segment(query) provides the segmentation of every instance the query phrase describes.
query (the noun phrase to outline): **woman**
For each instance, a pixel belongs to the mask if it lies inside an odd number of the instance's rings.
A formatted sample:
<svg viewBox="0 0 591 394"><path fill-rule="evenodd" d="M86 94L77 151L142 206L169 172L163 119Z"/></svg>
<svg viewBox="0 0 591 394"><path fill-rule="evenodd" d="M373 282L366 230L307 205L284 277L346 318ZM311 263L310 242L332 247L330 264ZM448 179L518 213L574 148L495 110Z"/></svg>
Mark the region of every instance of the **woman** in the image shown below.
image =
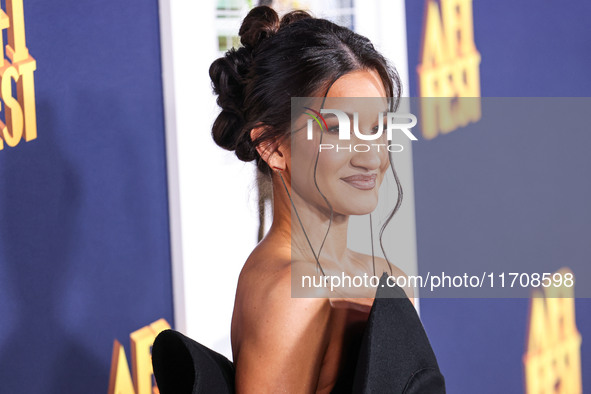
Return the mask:
<svg viewBox="0 0 591 394"><path fill-rule="evenodd" d="M231 338L238 393L312 392L327 393L350 387L361 335L372 304L375 288L349 293L328 294L326 288L302 289L304 297L292 298L292 279L295 288L303 276L318 277L341 273L356 275L383 273L405 275L402 271L383 259L354 252L347 248L347 228L350 215L368 214L376 208L379 188L390 165L388 150L361 152L318 152L320 140L335 140L334 119L325 116L326 124L316 123L312 140L306 138L306 119L326 108L333 99L348 97L373 97L391 109L396 103L386 98L399 98L401 89L398 76L366 38L323 19L316 19L301 11L290 12L280 20L274 10L264 6L253 9L244 20L239 32L243 46L236 50L232 49L211 65L210 74L221 111L213 126L213 138L218 145L234 152L243 161L256 161L259 170L271 178L273 193L273 220L271 228L246 261L240 275L233 314ZM297 114L291 124L291 97L320 97L307 103L308 113ZM359 115L359 128L370 132L378 125L375 112L372 117Z"/></svg>

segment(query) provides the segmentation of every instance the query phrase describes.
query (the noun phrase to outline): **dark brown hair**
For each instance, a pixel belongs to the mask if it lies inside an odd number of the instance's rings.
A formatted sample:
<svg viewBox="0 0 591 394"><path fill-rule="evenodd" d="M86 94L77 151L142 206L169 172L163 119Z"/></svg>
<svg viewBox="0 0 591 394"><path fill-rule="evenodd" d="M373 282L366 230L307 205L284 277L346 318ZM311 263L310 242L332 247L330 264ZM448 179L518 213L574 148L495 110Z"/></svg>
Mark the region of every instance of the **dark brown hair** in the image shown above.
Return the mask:
<svg viewBox="0 0 591 394"><path fill-rule="evenodd" d="M266 174L270 172L268 165L261 159L256 149L257 144L273 141L281 141L290 135L291 97L322 97L335 80L350 72L358 70L374 70L379 74L388 96L398 99L401 92L400 80L395 70L373 46L369 40L345 27L339 26L325 19L314 18L305 11L292 11L280 19L274 10L266 6L260 6L251 10L242 23L239 33L242 46L237 49L232 48L222 57L213 62L209 71L217 101L222 110L212 126L212 138L222 148L234 151L240 160L251 161L256 159L259 170ZM264 126L264 132L253 141L249 133L255 126Z"/></svg>

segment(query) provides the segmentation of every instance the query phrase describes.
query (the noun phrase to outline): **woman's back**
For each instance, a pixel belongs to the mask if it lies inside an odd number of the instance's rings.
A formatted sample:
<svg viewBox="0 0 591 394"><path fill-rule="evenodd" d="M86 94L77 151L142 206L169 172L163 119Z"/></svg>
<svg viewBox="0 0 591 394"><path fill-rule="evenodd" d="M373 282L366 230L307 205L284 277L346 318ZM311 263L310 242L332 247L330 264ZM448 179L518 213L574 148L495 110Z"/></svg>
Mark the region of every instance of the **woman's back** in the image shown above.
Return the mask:
<svg viewBox="0 0 591 394"><path fill-rule="evenodd" d="M279 248L281 241L269 236L257 246L244 266L239 279L232 323L232 345L237 374L236 379L237 391L242 392L241 387L256 387L257 382L266 382L269 387L259 387L259 392L314 392L323 393L348 391L351 387L360 340L368 315L367 311L361 311L348 308L333 308L327 298L291 298L291 250L288 245ZM268 377L275 377L276 381L270 381Z"/></svg>

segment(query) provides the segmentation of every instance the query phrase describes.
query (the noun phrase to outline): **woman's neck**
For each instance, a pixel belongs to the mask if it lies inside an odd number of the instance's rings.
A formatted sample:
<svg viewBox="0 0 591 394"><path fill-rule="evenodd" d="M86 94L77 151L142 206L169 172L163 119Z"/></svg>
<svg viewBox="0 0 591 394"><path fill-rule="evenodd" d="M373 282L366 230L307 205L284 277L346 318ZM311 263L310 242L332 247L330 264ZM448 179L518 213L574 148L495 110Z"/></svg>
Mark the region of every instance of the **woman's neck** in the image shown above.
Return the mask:
<svg viewBox="0 0 591 394"><path fill-rule="evenodd" d="M279 236L292 244L292 260L299 259L313 261L317 258L329 265L334 264L341 267L347 258L347 242L348 222L349 216L334 214L331 223L330 209L309 204L291 189L289 181L284 174L285 186L278 174L273 174L273 221L268 235ZM295 207L294 211L290 195ZM326 235L330 224L330 231ZM320 256L319 251L322 245Z"/></svg>

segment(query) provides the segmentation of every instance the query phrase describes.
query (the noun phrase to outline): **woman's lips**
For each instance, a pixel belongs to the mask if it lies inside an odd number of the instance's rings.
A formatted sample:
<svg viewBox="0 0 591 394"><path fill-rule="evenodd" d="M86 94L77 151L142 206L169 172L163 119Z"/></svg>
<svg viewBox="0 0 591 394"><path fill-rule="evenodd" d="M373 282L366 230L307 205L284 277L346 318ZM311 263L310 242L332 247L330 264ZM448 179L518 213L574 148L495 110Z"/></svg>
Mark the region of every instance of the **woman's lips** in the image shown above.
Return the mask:
<svg viewBox="0 0 591 394"><path fill-rule="evenodd" d="M358 174L360 175L355 175L347 177L341 179L346 182L350 185L358 189L363 190L369 190L373 189L376 185L376 181L377 175L375 174L368 175L364 175Z"/></svg>

